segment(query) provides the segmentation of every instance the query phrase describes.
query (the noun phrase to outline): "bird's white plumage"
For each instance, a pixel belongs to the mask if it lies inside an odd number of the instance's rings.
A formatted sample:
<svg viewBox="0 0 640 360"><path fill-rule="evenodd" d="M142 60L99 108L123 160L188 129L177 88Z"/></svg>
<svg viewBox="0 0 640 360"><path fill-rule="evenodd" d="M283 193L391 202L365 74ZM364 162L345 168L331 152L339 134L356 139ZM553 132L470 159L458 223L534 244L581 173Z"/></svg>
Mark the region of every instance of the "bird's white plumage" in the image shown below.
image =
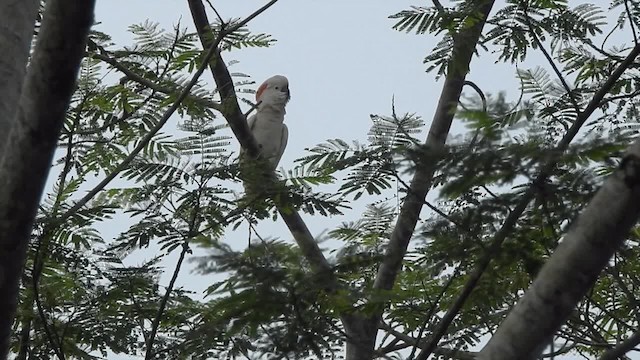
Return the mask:
<svg viewBox="0 0 640 360"><path fill-rule="evenodd" d="M290 95L287 78L281 75L276 75L266 80L258 89L256 96L256 100L258 103L255 114L248 119L248 125L256 140L260 149L261 156L271 164L273 169L276 168L282 156L287 144L288 136L288 131L287 127L284 123L285 107L290 97Z"/></svg>
<svg viewBox="0 0 640 360"><path fill-rule="evenodd" d="M285 119L280 120L277 114L261 112L257 112L248 119L248 125L254 136L260 149L261 156L271 163L272 168L276 168L283 154L287 144L288 138L288 130L286 125L281 122Z"/></svg>

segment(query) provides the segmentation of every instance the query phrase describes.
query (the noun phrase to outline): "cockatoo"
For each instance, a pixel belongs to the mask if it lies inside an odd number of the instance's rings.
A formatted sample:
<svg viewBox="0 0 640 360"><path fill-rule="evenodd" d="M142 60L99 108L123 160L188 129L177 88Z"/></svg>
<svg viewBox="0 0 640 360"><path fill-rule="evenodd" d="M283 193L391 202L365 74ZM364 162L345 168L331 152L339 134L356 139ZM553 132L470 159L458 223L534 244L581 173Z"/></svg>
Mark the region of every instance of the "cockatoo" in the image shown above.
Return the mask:
<svg viewBox="0 0 640 360"><path fill-rule="evenodd" d="M288 129L284 123L285 107L290 98L288 79L281 75L276 75L266 80L261 84L256 92L256 111L247 121L250 130L255 138L258 145L260 157L266 162L266 168L251 166L244 166L245 176L245 190L247 194L267 191L260 177L262 172L266 170L275 170L284 152L288 138ZM241 160L246 156L241 148L240 154Z"/></svg>
<svg viewBox="0 0 640 360"><path fill-rule="evenodd" d="M270 163L272 170L276 168L282 156L287 144L288 136L288 131L287 127L284 123L285 107L290 98L290 94L288 80L285 76L280 75L276 75L267 79L258 89L256 93L256 101L258 104L255 112L248 120L248 126L257 141L261 157Z"/></svg>

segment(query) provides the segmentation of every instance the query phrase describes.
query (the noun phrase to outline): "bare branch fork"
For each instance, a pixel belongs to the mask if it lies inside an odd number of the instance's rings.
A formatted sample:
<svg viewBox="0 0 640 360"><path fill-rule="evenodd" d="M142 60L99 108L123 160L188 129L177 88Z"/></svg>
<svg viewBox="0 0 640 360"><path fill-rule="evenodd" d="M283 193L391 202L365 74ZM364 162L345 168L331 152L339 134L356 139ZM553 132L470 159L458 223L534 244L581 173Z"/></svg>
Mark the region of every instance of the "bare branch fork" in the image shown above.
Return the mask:
<svg viewBox="0 0 640 360"><path fill-rule="evenodd" d="M222 113L240 144L250 156L257 158L259 154L258 145L248 127L245 116L239 106L232 78L224 62L219 49L216 47L216 57L210 61L209 65L218 89L221 99ZM283 210L279 208L279 212L305 257L315 272L327 282L323 285L328 289L335 289L337 285L331 266L324 256L313 236L297 211L291 209ZM208 48L212 45L210 24L202 0L188 0L191 14L200 39L204 48ZM277 2L277 0L272 0L249 16L244 20L220 33L227 34L237 30L244 25ZM277 179L274 172L270 175L273 181Z"/></svg>

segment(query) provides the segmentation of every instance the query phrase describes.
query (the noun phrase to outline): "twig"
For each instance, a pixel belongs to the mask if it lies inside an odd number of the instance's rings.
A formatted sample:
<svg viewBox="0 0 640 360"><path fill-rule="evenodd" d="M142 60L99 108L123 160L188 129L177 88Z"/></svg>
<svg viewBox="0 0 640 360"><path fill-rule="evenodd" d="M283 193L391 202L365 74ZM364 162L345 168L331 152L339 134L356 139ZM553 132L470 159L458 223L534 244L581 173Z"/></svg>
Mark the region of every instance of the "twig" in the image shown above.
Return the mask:
<svg viewBox="0 0 640 360"><path fill-rule="evenodd" d="M419 331L418 336L419 340L421 338L424 331L427 327L431 319L444 295L449 288L453 283L453 282L459 275L461 271L462 264L460 264L445 284L441 289L437 297L435 302L432 306L423 323ZM409 359L413 359L414 355L418 348L417 343L416 343L411 352Z"/></svg>
<svg viewBox="0 0 640 360"><path fill-rule="evenodd" d="M471 234L470 229L464 227L448 215L425 199L424 204L437 214L454 225L456 225L461 230ZM404 186L405 190L408 193L412 191L409 184L404 181L396 171L393 174L398 182L399 183Z"/></svg>
<svg viewBox="0 0 640 360"><path fill-rule="evenodd" d="M185 86L176 100L172 105L163 115L155 126L141 139L139 143L123 161L108 175L98 184L63 214L55 220L61 222L65 220L81 208L89 201L109 183L122 171L126 169L135 158L146 146L152 139L158 131L162 128L177 109L198 81L200 77L204 72L208 63L216 53L217 46L223 38L221 32L208 50L203 62L187 85Z"/></svg>
<svg viewBox="0 0 640 360"><path fill-rule="evenodd" d="M528 14L528 5L525 3L523 3L522 7L524 14L525 21L528 27L529 32L537 46L539 47L544 56L563 86L568 95L571 102L576 112L576 115L579 116L581 111L575 95L569 86L564 77L558 68L553 59L547 51L536 34L534 29L531 23L531 19Z"/></svg>
<svg viewBox="0 0 640 360"><path fill-rule="evenodd" d="M487 109L487 102L486 97L484 93L480 88L480 87L473 82L471 81L465 80L463 85L467 85L471 87L477 92L481 99L483 108L483 111L486 115ZM482 128L477 128L472 138L469 143L469 145L467 151L470 152L474 147L478 137L480 135L481 129ZM462 106L463 106L461 102L460 104Z"/></svg>
<svg viewBox="0 0 640 360"><path fill-rule="evenodd" d="M487 100L485 95L478 85L471 81L467 80L465 80L463 85L467 85L473 88L477 93L481 99L483 110L481 111L486 112L487 112Z"/></svg>
<svg viewBox="0 0 640 360"><path fill-rule="evenodd" d="M185 239L182 245L183 248L181 252L171 279L163 297L162 298L155 317L154 317L151 329L148 335L148 338L146 342L146 349L145 360L149 360L153 358L153 343L158 330L161 319L174 286L177 280L181 267L186 255L189 250L188 239Z"/></svg>
<svg viewBox="0 0 640 360"><path fill-rule="evenodd" d="M38 286L34 281L33 286L34 296L38 313L42 321L43 328L45 332L46 337L52 348L57 357L61 360L65 360L66 358L63 350L62 345L57 337L54 323L50 325L49 324L41 302Z"/></svg>
<svg viewBox="0 0 640 360"><path fill-rule="evenodd" d="M91 54L91 57L102 61L110 65L117 70L121 72L130 80L140 84L148 88L167 95L175 93L176 89L170 88L149 80L137 74L114 58L110 56L105 52ZM205 106L220 111L220 104L214 101L193 96L189 94L186 99L192 100Z"/></svg>
<svg viewBox="0 0 640 360"><path fill-rule="evenodd" d="M383 322L381 322L379 328L390 333L397 338L401 340L410 346L415 346L419 348L424 347L424 342L420 340L407 335L402 332L395 329L390 325ZM472 352L446 348L442 347L435 350L434 353L440 355L444 355L448 358L464 360L473 360L476 353Z"/></svg>
<svg viewBox="0 0 640 360"><path fill-rule="evenodd" d="M629 21L633 36L634 40L634 44L637 45L639 44L637 36L633 17L630 10L628 3L628 0L624 0L625 11L627 15Z"/></svg>
<svg viewBox="0 0 640 360"><path fill-rule="evenodd" d="M210 0L206 0L210 8L214 11L220 22L221 26L221 28L224 28L226 24L225 23L220 14L217 10L213 5Z"/></svg>

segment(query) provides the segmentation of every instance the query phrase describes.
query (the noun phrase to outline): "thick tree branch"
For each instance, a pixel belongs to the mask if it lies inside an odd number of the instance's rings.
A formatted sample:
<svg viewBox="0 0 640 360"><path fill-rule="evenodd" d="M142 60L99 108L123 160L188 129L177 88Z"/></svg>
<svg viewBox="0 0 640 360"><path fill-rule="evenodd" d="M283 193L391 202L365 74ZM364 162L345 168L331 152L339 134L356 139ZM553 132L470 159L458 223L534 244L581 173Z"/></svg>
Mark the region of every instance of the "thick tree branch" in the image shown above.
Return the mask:
<svg viewBox="0 0 640 360"><path fill-rule="evenodd" d="M616 360L624 357L626 353L632 350L640 344L640 330L630 335L627 339L617 345L613 348L604 352L604 354L597 360Z"/></svg>
<svg viewBox="0 0 640 360"><path fill-rule="evenodd" d="M223 60L219 50L217 50L216 58L210 62L210 68L217 86L221 98L222 108L222 113L240 144L250 156L258 157L259 153L257 144L247 125L246 119L239 106L231 76ZM278 209L281 216L288 227L300 249L313 268L315 272L322 275L323 279L327 281L324 285L328 288L335 289L336 281L333 275L332 268L324 256L316 241L297 211L290 209L284 210ZM211 43L211 29L204 5L201 0L188 0L192 16L203 47L208 47ZM272 0L232 28L222 30L222 34L228 34L239 28L274 4L278 0ZM276 181L275 174L272 174L272 180Z"/></svg>
<svg viewBox="0 0 640 360"><path fill-rule="evenodd" d="M0 156L2 156L2 147L7 144L6 138L9 134L9 130L12 126L12 121L15 116L26 72L26 66L28 58L40 0L24 0L20 1L10 0L0 0L0 48L2 52L0 59L0 129L4 129L0 133Z"/></svg>
<svg viewBox="0 0 640 360"><path fill-rule="evenodd" d="M592 286L611 257L624 241L629 231L636 223L640 214L640 140L637 140L629 149L619 167L606 181L589 204L574 223L552 256L543 267L529 289L502 323L495 334L480 353L478 359L534 359L541 353L548 340L550 334L555 333L570 315L579 301Z"/></svg>
<svg viewBox="0 0 640 360"><path fill-rule="evenodd" d="M453 52L448 65L448 71L425 145L431 156L416 165L416 171L412 179L385 254L376 276L373 287L377 290L392 290L424 204L426 195L431 187L437 161L444 150L445 143L452 123L469 68L469 65L486 20L494 3L493 0L478 1L477 10L469 17L466 28L462 28L454 36ZM352 339L347 345L347 359L351 360L368 359L372 358L377 332L377 328L384 308L382 304L376 313L366 317L350 316L346 318L345 326ZM429 353L434 351L430 348Z"/></svg>
<svg viewBox="0 0 640 360"><path fill-rule="evenodd" d="M482 276L493 258L497 253L505 240L515 226L518 220L536 194L536 187L545 181L553 169L559 156L564 153L583 125L598 107L602 100L611 89L623 73L640 53L640 46L636 46L610 76L592 98L585 109L579 113L577 119L557 145L554 155L543 165L540 173L525 192L515 208L510 212L502 226L491 241L486 254L478 260L477 265L469 276L469 278L449 309L445 314L431 336L428 349L433 349L442 336L446 333L447 329L466 301Z"/></svg>
<svg viewBox="0 0 640 360"><path fill-rule="evenodd" d="M410 189L403 204L384 259L378 271L374 285L376 289L391 290L402 264L403 259L417 222L426 196L431 186L437 158L444 148L445 143L456 109L469 67L470 62L486 19L495 1L485 1L478 5L478 18L474 19L473 25L461 30L454 38L453 54L449 64L449 68L428 136L425 143L428 150L434 155L431 161L417 164L416 172L410 184Z"/></svg>
<svg viewBox="0 0 640 360"><path fill-rule="evenodd" d="M0 310L0 358L5 358L8 352L10 332L16 309L19 284L26 256L27 247L33 223L71 96L75 89L76 79L85 48L88 31L93 23L93 13L95 1L70 2L65 0L47 0L44 18L21 92L17 110L14 117L8 117L12 122L0 160ZM28 49L30 45L30 37L26 37L22 45ZM32 21L29 17L23 16L22 21ZM26 67L26 59L20 66ZM11 1L14 5L22 2Z"/></svg>

